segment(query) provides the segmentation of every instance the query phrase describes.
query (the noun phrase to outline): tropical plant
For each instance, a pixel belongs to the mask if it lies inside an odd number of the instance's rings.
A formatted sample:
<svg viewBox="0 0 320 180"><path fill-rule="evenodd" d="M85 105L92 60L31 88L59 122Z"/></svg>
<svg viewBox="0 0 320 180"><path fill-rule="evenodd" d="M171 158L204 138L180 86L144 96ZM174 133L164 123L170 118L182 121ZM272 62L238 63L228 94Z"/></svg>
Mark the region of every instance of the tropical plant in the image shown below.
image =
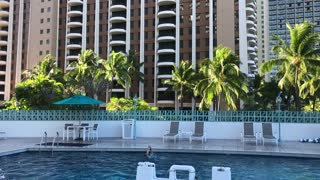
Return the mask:
<svg viewBox="0 0 320 180"><path fill-rule="evenodd" d="M303 99L307 99L308 102L312 102L311 105L313 111L317 110L316 109L316 104L318 99L319 101L320 93L320 68L314 68L315 72L309 73L309 76L308 76L306 81L304 81L300 88L300 95Z"/></svg>
<svg viewBox="0 0 320 180"><path fill-rule="evenodd" d="M5 103L6 109L15 109L17 110L22 109L26 110L31 109L52 109L57 108L52 105L52 103L63 98L63 94L64 88L63 84L52 79L48 79L50 77L41 74L25 80L18 84L15 89L15 94L13 98L9 101Z"/></svg>
<svg viewBox="0 0 320 180"><path fill-rule="evenodd" d="M192 64L189 63L189 61L186 61L182 60L179 67L175 66L174 65L174 70L172 70L172 78L164 81L164 84L168 84L172 89L178 93L178 99L180 102L180 109L183 109L183 98L188 94L192 94L189 92L192 92L194 88L195 84L194 80L195 72L192 67Z"/></svg>
<svg viewBox="0 0 320 180"><path fill-rule="evenodd" d="M129 50L128 54L127 55L127 65L128 71L130 75L131 79L136 80L143 82L144 78L144 74L140 71L140 68L144 66L142 65L145 63L140 63L139 60L137 52L134 50Z"/></svg>
<svg viewBox="0 0 320 180"><path fill-rule="evenodd" d="M118 98L112 97L107 105L106 109L111 111L112 110L117 110L121 111L134 110L134 100L130 98ZM146 101L139 99L138 98L136 106L136 110L157 110L157 108L155 107L150 106Z"/></svg>
<svg viewBox="0 0 320 180"><path fill-rule="evenodd" d="M69 86L70 86L69 91L71 91L71 94L81 93L81 92L87 95L88 96L94 97L98 95L103 91L104 92L107 86L107 81L99 76L100 69L102 68L101 64L103 60L102 60L91 50L83 50L79 55L78 60L71 63L70 63L69 67L71 70L67 73L66 78L67 81Z"/></svg>
<svg viewBox="0 0 320 180"><path fill-rule="evenodd" d="M64 82L63 75L63 71L59 68L57 67L55 57L54 57L51 55L46 55L40 63L33 68L34 69L24 71L23 74L25 74L27 78L34 78L38 76L39 75L47 76L48 78L56 80L58 82Z"/></svg>
<svg viewBox="0 0 320 180"><path fill-rule="evenodd" d="M313 25L307 22L303 22L305 23L297 24L293 27L287 22L287 27L290 32L290 42L287 42L278 36L274 36L274 40L277 42L273 48L273 52L277 55L277 58L264 62L260 67L259 72L262 76L277 67L278 71L277 75L280 79L278 84L281 89L288 89L293 86L294 90L294 97L296 104L297 111L301 109L301 101L299 95L301 84L305 81L306 75L311 69L320 65L320 61L318 57L320 50L316 45L320 42L320 35L314 32Z"/></svg>
<svg viewBox="0 0 320 180"><path fill-rule="evenodd" d="M246 96L247 87L246 78L244 74L239 70L240 61L237 55L230 49L222 46L218 46L214 51L215 57L212 59L205 59L200 63L200 67L199 72L203 78L198 81L195 88L195 94L201 96L200 109L205 109L210 107L214 99L217 98L217 101L215 105L215 109L218 110L220 109L221 100L224 99L227 105L227 109L236 109L235 99L237 98Z"/></svg>
<svg viewBox="0 0 320 180"><path fill-rule="evenodd" d="M131 78L128 69L128 65L126 59L126 58L121 52L117 53L113 51L112 51L107 60L102 61L103 70L100 71L98 76L102 76L105 80L109 82L108 84L107 91L109 94L109 99L112 95L112 91L109 90L112 89L114 85L114 80L116 80L117 84L121 85L124 89L126 86L126 82L130 87L131 83Z"/></svg>

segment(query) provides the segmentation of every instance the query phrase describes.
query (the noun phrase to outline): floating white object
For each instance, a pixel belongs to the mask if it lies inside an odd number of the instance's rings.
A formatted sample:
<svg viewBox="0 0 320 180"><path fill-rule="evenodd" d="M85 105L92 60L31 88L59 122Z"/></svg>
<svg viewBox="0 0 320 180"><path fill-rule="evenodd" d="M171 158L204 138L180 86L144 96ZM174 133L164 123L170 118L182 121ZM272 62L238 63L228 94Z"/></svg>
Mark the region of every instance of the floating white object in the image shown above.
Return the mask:
<svg viewBox="0 0 320 180"><path fill-rule="evenodd" d="M231 180L231 169L228 167L212 167L212 180Z"/></svg>
<svg viewBox="0 0 320 180"><path fill-rule="evenodd" d="M155 164L150 162L139 162L138 165L137 169L136 180L177 180L176 173L178 171L189 171L189 176L188 180L194 180L195 178L195 170L192 166L180 165L172 165L169 171L169 178L157 178L156 175Z"/></svg>

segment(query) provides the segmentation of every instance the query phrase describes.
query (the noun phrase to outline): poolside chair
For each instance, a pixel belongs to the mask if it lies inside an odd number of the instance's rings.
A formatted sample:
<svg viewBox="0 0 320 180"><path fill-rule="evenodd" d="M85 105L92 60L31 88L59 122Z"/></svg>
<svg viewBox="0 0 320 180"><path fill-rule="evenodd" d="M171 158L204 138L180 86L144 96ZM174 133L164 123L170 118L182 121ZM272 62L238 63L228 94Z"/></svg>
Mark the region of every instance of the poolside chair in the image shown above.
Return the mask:
<svg viewBox="0 0 320 180"><path fill-rule="evenodd" d="M272 128L272 124L270 123L262 123L262 141L264 146L266 140L267 141L275 141L275 142L278 147L278 138L277 138L272 134L276 134L277 133L273 133Z"/></svg>
<svg viewBox="0 0 320 180"><path fill-rule="evenodd" d="M193 139L197 140L195 139L200 139L203 145L203 142L206 142L206 135L204 131L204 122L195 122L195 126L194 133L191 135L190 136L189 140L191 144Z"/></svg>
<svg viewBox="0 0 320 180"><path fill-rule="evenodd" d="M74 134L73 131L74 133L74 128L68 128L69 126L73 126L73 124L71 123L66 123L63 130L63 142L66 136L68 141L69 139L70 134Z"/></svg>
<svg viewBox="0 0 320 180"><path fill-rule="evenodd" d="M245 141L252 141L252 140L256 142L256 146L258 144L257 133L254 133L253 123L244 123L244 130L242 134L241 132L241 136L243 144L244 144Z"/></svg>
<svg viewBox="0 0 320 180"><path fill-rule="evenodd" d="M177 137L179 137L179 122L171 122L170 126L170 130L165 132L167 133L163 135L163 141L164 143L165 139L173 139L175 144L176 142Z"/></svg>
<svg viewBox="0 0 320 180"><path fill-rule="evenodd" d="M92 138L93 140L96 136L97 141L98 139L98 131L97 127L98 129L98 124L94 124L92 128L89 128L88 137L88 139Z"/></svg>

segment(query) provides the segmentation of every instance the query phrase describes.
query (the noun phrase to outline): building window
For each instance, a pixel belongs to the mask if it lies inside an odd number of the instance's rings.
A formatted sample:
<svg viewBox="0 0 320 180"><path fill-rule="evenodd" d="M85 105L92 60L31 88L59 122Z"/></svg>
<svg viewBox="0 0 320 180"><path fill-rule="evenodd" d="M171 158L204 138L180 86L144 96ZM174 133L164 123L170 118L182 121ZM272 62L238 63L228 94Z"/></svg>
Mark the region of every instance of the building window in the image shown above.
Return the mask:
<svg viewBox="0 0 320 180"><path fill-rule="evenodd" d="M40 40L40 45L44 44L43 43L43 40Z"/></svg>
<svg viewBox="0 0 320 180"><path fill-rule="evenodd" d="M40 33L41 34L43 34L43 30L41 28Z"/></svg>
<svg viewBox="0 0 320 180"><path fill-rule="evenodd" d="M147 40L148 36L148 32L145 32L145 37Z"/></svg>
<svg viewBox="0 0 320 180"><path fill-rule="evenodd" d="M50 18L47 18L47 19L48 24L51 20Z"/></svg>
<svg viewBox="0 0 320 180"><path fill-rule="evenodd" d="M49 50L46 50L46 54L50 54Z"/></svg>
<svg viewBox="0 0 320 180"><path fill-rule="evenodd" d="M50 40L48 38L46 41L46 44L49 44L50 42Z"/></svg>
<svg viewBox="0 0 320 180"><path fill-rule="evenodd" d="M44 13L44 8L41 8L41 13Z"/></svg>
<svg viewBox="0 0 320 180"><path fill-rule="evenodd" d="M47 12L51 12L51 7L48 7L47 10Z"/></svg>
<svg viewBox="0 0 320 180"><path fill-rule="evenodd" d="M47 34L51 33L50 32L50 29L47 29Z"/></svg>
<svg viewBox="0 0 320 180"><path fill-rule="evenodd" d="M44 21L44 19L41 19L40 21L41 25Z"/></svg>
<svg viewBox="0 0 320 180"><path fill-rule="evenodd" d="M39 53L40 57L41 56L43 52L41 50Z"/></svg>
<svg viewBox="0 0 320 180"><path fill-rule="evenodd" d="M199 47L200 45L200 39L196 39L196 46Z"/></svg>

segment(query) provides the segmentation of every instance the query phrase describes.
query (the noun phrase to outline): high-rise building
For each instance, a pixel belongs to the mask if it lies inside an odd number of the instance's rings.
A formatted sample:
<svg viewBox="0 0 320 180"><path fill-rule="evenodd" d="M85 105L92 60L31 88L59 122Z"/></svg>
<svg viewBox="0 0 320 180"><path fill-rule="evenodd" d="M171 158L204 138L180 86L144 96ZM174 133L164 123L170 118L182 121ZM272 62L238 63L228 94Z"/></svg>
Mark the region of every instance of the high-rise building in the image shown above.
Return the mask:
<svg viewBox="0 0 320 180"><path fill-rule="evenodd" d="M0 99L1 105L4 100L9 100L11 95L13 94L15 85L23 79L23 71L27 69L31 69L42 60L45 55L48 54L56 55L57 33L57 17L58 1L42 0L0 0L0 38L1 36L0 45Z"/></svg>
<svg viewBox="0 0 320 180"><path fill-rule="evenodd" d="M308 21L314 24L316 32L320 32L320 0L269 0L269 32L270 36L275 35L279 36L286 41L290 41L290 34L288 28L286 27L286 23L290 23L292 25L306 21ZM270 41L269 51L271 56L269 57L274 58L275 56L273 55L271 50L274 44L274 41Z"/></svg>
<svg viewBox="0 0 320 180"><path fill-rule="evenodd" d="M189 60L195 69L199 60L213 57L213 49L218 45L226 46L239 53L242 63L241 70L250 76L256 72L258 39L259 35L257 24L265 21L257 19L257 0L157 0L153 1L147 0L58 0L0 0L0 7L6 10L8 15L0 13L1 19L7 20L7 23L0 23L1 28L8 31L4 35L8 38L7 51L12 53L3 52L4 63L0 64L6 71L4 75L4 93L7 100L15 84L21 81L21 72L26 69L30 69L42 59L44 55L50 53L57 57L58 66L67 71L70 63L76 60L81 50L91 49L103 59L107 59L111 51L127 53L132 50L138 53L139 60L143 65L140 70L145 74L144 83L136 81L132 87L124 89L117 85L112 89L113 95L125 97L136 95L155 106L174 109L178 108L176 92L169 91L163 81L172 77L173 65L179 66L181 60ZM191 107L193 102L191 98L185 98L185 107ZM2 87L0 83L0 95ZM8 81L8 90L6 90Z"/></svg>

